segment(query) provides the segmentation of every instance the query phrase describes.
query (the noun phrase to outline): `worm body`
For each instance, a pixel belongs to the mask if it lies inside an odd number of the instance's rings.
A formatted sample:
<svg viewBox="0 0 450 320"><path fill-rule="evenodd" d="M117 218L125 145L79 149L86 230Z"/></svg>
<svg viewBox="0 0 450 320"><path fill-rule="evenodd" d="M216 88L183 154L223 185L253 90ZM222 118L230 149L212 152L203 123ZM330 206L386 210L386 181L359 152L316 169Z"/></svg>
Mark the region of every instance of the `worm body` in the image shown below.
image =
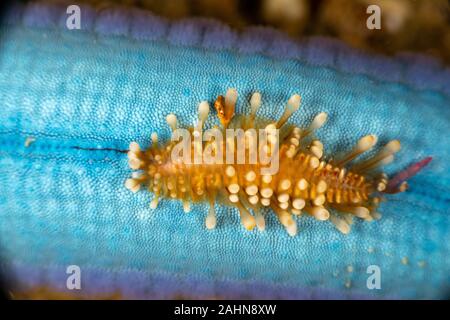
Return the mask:
<svg viewBox="0 0 450 320"><path fill-rule="evenodd" d="M331 221L344 235L349 232L353 216L369 221L380 217L376 210L385 192L394 193L406 191L406 181L398 186L387 188L389 184L388 177L379 170L381 166L393 161L395 153L401 149L399 141L393 140L386 144L378 153L367 159L357 162L355 158L374 147L378 138L374 135L363 136L351 150L339 158L326 159L323 144L314 137L314 131L320 128L327 120L327 113L319 113L307 128L301 128L287 124L288 118L300 107L301 97L294 94L288 101L283 114L278 121L265 121L255 116L261 104L261 95L255 92L250 101L250 115L234 116L237 93L235 89L229 89L224 97L220 95L214 104L221 125L208 130L203 130L210 110L208 102L199 103L197 124L187 129L178 128L176 115L170 113L166 119L173 132L171 141L162 146L158 142L157 134L152 134L152 146L143 151L136 142L131 142L128 154L130 168L136 170L124 185L135 193L144 186L155 195L149 206L155 209L162 198L182 200L184 212L190 212L191 202L206 202L211 206L205 220L206 228L211 229L216 228L216 216L214 206L216 202L235 207L239 213L243 226L250 231L256 226L261 231L265 229L265 207L275 214L291 237L298 233L295 218L305 214L321 221Z"/></svg>

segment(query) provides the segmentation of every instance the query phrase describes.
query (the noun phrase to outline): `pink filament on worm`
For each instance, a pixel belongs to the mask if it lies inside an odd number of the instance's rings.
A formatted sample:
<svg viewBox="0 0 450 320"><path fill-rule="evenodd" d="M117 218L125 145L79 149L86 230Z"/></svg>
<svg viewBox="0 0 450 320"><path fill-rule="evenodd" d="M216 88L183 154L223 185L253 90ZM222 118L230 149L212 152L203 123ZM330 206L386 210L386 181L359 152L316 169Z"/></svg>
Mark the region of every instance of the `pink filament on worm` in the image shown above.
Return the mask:
<svg viewBox="0 0 450 320"><path fill-rule="evenodd" d="M401 183L409 179L415 175L427 165L432 159L432 157L427 157L422 160L411 165L409 167L395 175L389 182L387 186L387 190L392 191L396 189Z"/></svg>

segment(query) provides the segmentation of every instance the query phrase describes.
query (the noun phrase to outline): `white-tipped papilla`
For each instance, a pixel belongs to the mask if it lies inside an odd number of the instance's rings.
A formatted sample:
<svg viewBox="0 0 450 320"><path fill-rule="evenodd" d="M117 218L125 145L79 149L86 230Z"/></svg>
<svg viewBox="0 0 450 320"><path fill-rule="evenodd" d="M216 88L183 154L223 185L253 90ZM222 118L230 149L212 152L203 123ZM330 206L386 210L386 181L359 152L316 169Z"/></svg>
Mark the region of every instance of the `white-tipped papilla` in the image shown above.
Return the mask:
<svg viewBox="0 0 450 320"><path fill-rule="evenodd" d="M373 135L369 135L362 137L357 143L353 150L346 155L340 160L336 162L337 167L338 166L342 166L349 162L361 154L369 150L376 144L378 139L377 136Z"/></svg>
<svg viewBox="0 0 450 320"><path fill-rule="evenodd" d="M289 194L285 193L281 193L283 194L279 194L277 198L278 202L283 203L283 202L287 202L289 199Z"/></svg>
<svg viewBox="0 0 450 320"><path fill-rule="evenodd" d="M288 209L289 205L289 202L282 202L278 203L278 205L280 208L285 210Z"/></svg>
<svg viewBox="0 0 450 320"><path fill-rule="evenodd" d="M235 183L228 185L228 189L230 193L234 194L239 193L237 192L241 189L240 188L239 184Z"/></svg>
<svg viewBox="0 0 450 320"><path fill-rule="evenodd" d="M323 193L325 192L327 188L327 184L324 180L320 180L317 184L316 187L316 191L319 193Z"/></svg>
<svg viewBox="0 0 450 320"><path fill-rule="evenodd" d="M230 106L234 107L236 103L238 95L237 90L234 88L229 88L226 93L225 98L225 102L226 106Z"/></svg>
<svg viewBox="0 0 450 320"><path fill-rule="evenodd" d="M125 182L125 187L134 193L135 193L140 189L140 185L139 181L138 181L134 179L127 179Z"/></svg>
<svg viewBox="0 0 450 320"><path fill-rule="evenodd" d="M265 230L265 219L264 217L258 209L255 213L256 227L257 225L258 230L262 232L263 231Z"/></svg>
<svg viewBox="0 0 450 320"><path fill-rule="evenodd" d="M310 148L311 153L315 154L313 155L320 159L321 157L322 159L323 154L323 150L318 147L313 145L313 146L310 147Z"/></svg>
<svg viewBox="0 0 450 320"><path fill-rule="evenodd" d="M211 204L209 210L209 212L205 220L205 224L207 229L214 229L216 225L216 217L214 205L215 204Z"/></svg>
<svg viewBox="0 0 450 320"><path fill-rule="evenodd" d="M264 198L269 198L273 195L273 191L270 187L266 187L260 190L261 197L262 196Z"/></svg>
<svg viewBox="0 0 450 320"><path fill-rule="evenodd" d="M325 202L326 199L324 194L320 194L316 196L313 200L313 204L317 206L322 206Z"/></svg>
<svg viewBox="0 0 450 320"><path fill-rule="evenodd" d="M256 178L256 173L252 170L251 170L246 173L245 178L248 182L251 182L255 180Z"/></svg>
<svg viewBox="0 0 450 320"><path fill-rule="evenodd" d="M368 209L365 207L355 207L354 206L352 214L353 212L356 216L361 218L365 218L369 217L370 213L369 209Z"/></svg>
<svg viewBox="0 0 450 320"><path fill-rule="evenodd" d="M233 166L229 165L226 167L226 171L225 172L227 176L231 178L231 177L235 176L236 172L235 168Z"/></svg>
<svg viewBox="0 0 450 320"><path fill-rule="evenodd" d="M158 198L156 197L153 199L152 200L150 204L150 208L152 209L156 209L158 205Z"/></svg>
<svg viewBox="0 0 450 320"><path fill-rule="evenodd" d="M397 140L393 140L389 142L384 146L383 151L387 153L388 154L393 154L397 152L401 149L401 145L399 141Z"/></svg>
<svg viewBox="0 0 450 320"><path fill-rule="evenodd" d="M296 198L292 201L292 205L295 209L300 210L304 208L306 203L304 199L300 198Z"/></svg>
<svg viewBox="0 0 450 320"><path fill-rule="evenodd" d="M328 116L327 117L327 113L323 112L317 114L312 122L309 127L310 132L311 131L316 130L323 126L323 125L326 121Z"/></svg>
<svg viewBox="0 0 450 320"><path fill-rule="evenodd" d="M249 213L247 209L238 203L238 207L240 215L241 221L241 222L243 225L247 230L251 230L256 226L256 222L254 217Z"/></svg>
<svg viewBox="0 0 450 320"><path fill-rule="evenodd" d="M258 187L255 185L250 185L245 188L245 193L246 191L247 195L252 196L256 195L258 191Z"/></svg>
<svg viewBox="0 0 450 320"><path fill-rule="evenodd" d="M207 101L203 101L199 104L198 109L198 113L199 119L203 121L206 120L207 117L209 113L210 109L210 107Z"/></svg>
<svg viewBox="0 0 450 320"><path fill-rule="evenodd" d="M376 144L378 139L376 135L368 135L363 137L358 141L358 142L355 148L355 151L362 152L364 152L370 149Z"/></svg>
<svg viewBox="0 0 450 320"><path fill-rule="evenodd" d="M129 150L134 153L136 153L140 152L141 149L140 148L139 144L136 142L131 142L129 146Z"/></svg>
<svg viewBox="0 0 450 320"><path fill-rule="evenodd" d="M251 116L254 118L256 114L257 111L261 105L261 95L259 92L255 92L252 96L250 101L251 109Z"/></svg>
<svg viewBox="0 0 450 320"><path fill-rule="evenodd" d="M344 234L348 234L350 231L350 225L344 220L339 218L334 215L330 215L330 220L340 232Z"/></svg>
<svg viewBox="0 0 450 320"><path fill-rule="evenodd" d="M357 171L365 171L370 170L379 166L384 165L391 163L394 159L394 154L401 149L401 143L397 140L392 140L383 147L375 156L355 165L353 169Z"/></svg>
<svg viewBox="0 0 450 320"><path fill-rule="evenodd" d="M279 184L279 188L282 190L288 190L291 186L291 181L288 179L284 179L282 180L281 180Z"/></svg>
<svg viewBox="0 0 450 320"><path fill-rule="evenodd" d="M315 218L319 220L324 221L329 219L330 215L329 211L322 207L318 206L312 206L314 207L310 208L310 211Z"/></svg>
<svg viewBox="0 0 450 320"><path fill-rule="evenodd" d="M199 127L199 129L202 129L205 122L208 116L210 108L210 107L208 103L209 102L203 101L199 104L198 109Z"/></svg>
<svg viewBox="0 0 450 320"><path fill-rule="evenodd" d="M299 94L295 94L291 96L288 101L289 108L295 111L299 109L301 101L301 96Z"/></svg>
<svg viewBox="0 0 450 320"><path fill-rule="evenodd" d="M230 202L235 203L237 203L239 200L239 198L237 194L230 194L229 197Z"/></svg>
<svg viewBox="0 0 450 320"><path fill-rule="evenodd" d="M157 145L158 141L158 137L157 132L156 134L155 132L151 134L151 138L153 145Z"/></svg>
<svg viewBox="0 0 450 320"><path fill-rule="evenodd" d="M191 210L190 202L186 200L184 201L183 202L183 210L185 213L189 213Z"/></svg>
<svg viewBox="0 0 450 320"><path fill-rule="evenodd" d="M303 178L298 181L297 186L300 190L305 190L307 189L309 184L308 183L306 179Z"/></svg>
<svg viewBox="0 0 450 320"><path fill-rule="evenodd" d="M294 94L294 95L290 97L285 108L284 112L278 121L276 125L277 129L278 128L282 127L293 113L299 109L301 101L301 99L300 95L296 94Z"/></svg>
<svg viewBox="0 0 450 320"><path fill-rule="evenodd" d="M167 115L166 120L168 124L173 131L175 131L177 127L177 119L176 115L172 113L172 114Z"/></svg>
<svg viewBox="0 0 450 320"><path fill-rule="evenodd" d="M250 203L250 204L254 205L258 204L259 201L259 197L257 195L253 195L254 196L250 196L248 199L248 200Z"/></svg>
<svg viewBox="0 0 450 320"><path fill-rule="evenodd" d="M294 223L292 223L285 227L286 230L288 234L292 237L296 236L297 232L297 224L294 220Z"/></svg>

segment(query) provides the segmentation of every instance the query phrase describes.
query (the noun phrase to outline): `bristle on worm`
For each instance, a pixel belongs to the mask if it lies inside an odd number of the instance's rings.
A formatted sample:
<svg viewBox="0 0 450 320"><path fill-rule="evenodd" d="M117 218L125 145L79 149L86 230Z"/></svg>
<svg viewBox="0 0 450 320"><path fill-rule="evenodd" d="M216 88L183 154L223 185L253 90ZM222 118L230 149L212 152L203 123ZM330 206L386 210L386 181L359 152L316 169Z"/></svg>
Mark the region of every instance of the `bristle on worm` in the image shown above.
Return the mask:
<svg viewBox="0 0 450 320"><path fill-rule="evenodd" d="M205 100L198 105L198 123L186 129L179 128L176 114L170 114L165 118L172 132L172 139L164 145L159 145L156 132L151 135L151 146L144 151L135 141L129 144L128 159L130 168L138 171L125 181L125 187L135 193L144 186L155 195L149 206L154 210L162 199L178 199L182 201L184 212L190 212L192 202L203 202L209 204L209 210L205 218L206 229L215 229L217 222L215 207L216 202L235 207L239 213L243 226L250 231L256 226L259 231L266 230L264 207L270 208L291 237L297 234L296 218L301 218L303 212L320 221L331 221L342 234L349 234L353 216L370 222L381 215L376 211L384 193L393 193L405 191L407 186L404 180L414 174L430 160L419 163L390 182L386 174L380 173L380 167L393 161L395 153L400 150L400 141L392 140L371 157L359 162L353 163L359 156L374 147L378 138L373 134L362 137L348 153L337 159L329 160L324 159L324 147L322 142L313 138L314 131L323 126L327 119L325 111L316 115L308 127L302 128L286 125L292 114L300 108L301 96L295 93L288 101L281 117L275 121L266 121L257 117L257 112L262 104L261 93L255 92L250 99L250 115L234 115L238 95L236 89L229 89L224 96L219 96L213 104L222 127L203 130L211 109Z"/></svg>

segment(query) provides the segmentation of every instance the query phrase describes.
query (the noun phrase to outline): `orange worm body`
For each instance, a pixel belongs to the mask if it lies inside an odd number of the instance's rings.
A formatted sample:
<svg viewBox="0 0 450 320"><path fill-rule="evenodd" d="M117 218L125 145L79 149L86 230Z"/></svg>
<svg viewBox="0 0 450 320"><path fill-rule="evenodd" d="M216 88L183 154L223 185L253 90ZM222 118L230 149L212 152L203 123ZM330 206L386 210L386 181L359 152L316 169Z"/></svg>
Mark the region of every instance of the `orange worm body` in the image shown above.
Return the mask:
<svg viewBox="0 0 450 320"><path fill-rule="evenodd" d="M125 182L125 186L135 193L144 185L155 195L150 205L154 210L162 198L182 200L185 212L189 212L191 202L206 202L211 205L205 220L206 228L213 229L216 225L214 206L216 201L233 206L238 209L243 226L249 230L257 226L259 230L265 230L263 207L269 207L292 237L298 232L295 218L305 213L321 221L329 220L344 234L348 233L354 216L370 221L380 216L376 211L388 183L387 175L379 172L379 167L392 161L394 155L400 148L400 143L396 140L391 141L376 154L368 159L354 163L355 158L373 147L377 141L376 135L369 135L361 138L353 149L339 159L325 160L323 145L319 140L312 138L314 132L324 124L327 118L326 113L319 113L307 129L286 125L288 119L300 106L300 95L290 97L283 114L277 122L264 122L256 117L256 113L261 104L261 94L254 93L250 101L251 115L233 118L237 96L236 90L230 88L224 97L220 95L214 105L223 128L216 127L209 133L218 133L215 138L205 141L196 139L204 133L203 126L209 114L208 102L199 103L199 118L196 126L188 129L187 135L183 136L184 148L180 148L180 139L174 139L178 130L176 115L167 115L167 121L173 132L172 141L159 147L156 134L152 134L153 146L143 151L136 142L131 142L128 154L130 167L137 171ZM229 126L243 130L243 136L227 136ZM253 161L237 161L240 149L245 160L249 160L254 149L256 154ZM251 129L258 130L266 134L262 140L251 134ZM388 193L402 192L407 187L403 184ZM276 159L277 170L267 171ZM262 161L263 156L273 162ZM231 149L232 157L227 157ZM204 157L209 154L209 161Z"/></svg>

